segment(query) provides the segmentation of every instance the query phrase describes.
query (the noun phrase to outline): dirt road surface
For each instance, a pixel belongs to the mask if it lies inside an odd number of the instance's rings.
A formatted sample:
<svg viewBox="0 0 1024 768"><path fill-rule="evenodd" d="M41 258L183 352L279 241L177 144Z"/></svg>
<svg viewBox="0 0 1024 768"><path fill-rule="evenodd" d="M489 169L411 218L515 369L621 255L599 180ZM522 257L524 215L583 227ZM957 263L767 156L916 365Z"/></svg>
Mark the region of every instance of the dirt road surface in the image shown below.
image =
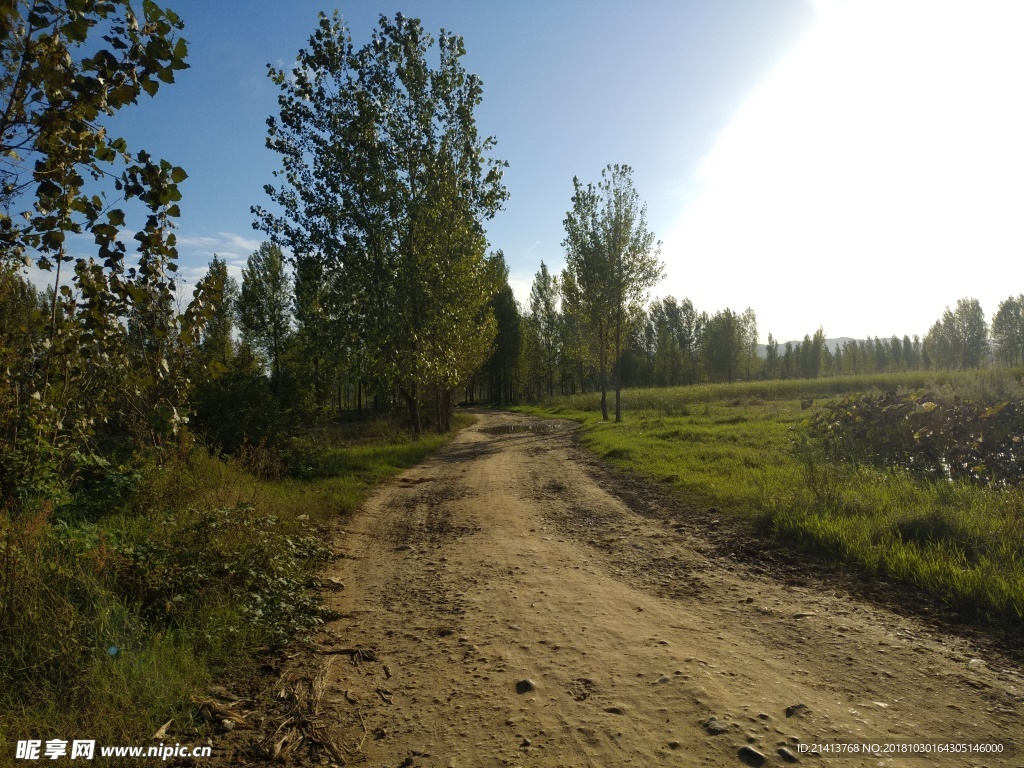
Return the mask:
<svg viewBox="0 0 1024 768"><path fill-rule="evenodd" d="M337 556L324 577L328 603L340 616L282 668L272 693L273 709L253 720L248 746L222 757L237 763L450 767L501 766L721 766L805 764L815 766L1024 766L1024 678L1017 663L857 597L827 579L792 580L724 555L708 543L706 513L699 525L681 512L621 501L596 463L575 446L573 425L481 411L477 422L443 450L379 491L336 535ZM842 743L879 745L880 750L927 749L928 753L836 754ZM1001 745L1002 752L963 751L964 745Z"/></svg>

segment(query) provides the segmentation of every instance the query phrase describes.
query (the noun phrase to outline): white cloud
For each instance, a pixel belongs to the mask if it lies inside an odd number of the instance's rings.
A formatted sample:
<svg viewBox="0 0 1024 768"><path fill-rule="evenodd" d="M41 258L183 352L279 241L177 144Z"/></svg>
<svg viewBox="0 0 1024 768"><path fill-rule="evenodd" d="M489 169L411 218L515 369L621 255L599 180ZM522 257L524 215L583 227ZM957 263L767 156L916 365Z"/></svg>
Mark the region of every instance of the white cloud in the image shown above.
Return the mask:
<svg viewBox="0 0 1024 768"><path fill-rule="evenodd" d="M513 291L514 295L522 310L528 310L529 306L529 298L532 286L533 276L515 276L510 274L508 282Z"/></svg>
<svg viewBox="0 0 1024 768"><path fill-rule="evenodd" d="M246 259L250 254L258 249L263 240L228 232L219 232L214 235L178 235L177 239L179 251L188 251L190 255L212 257L215 253L225 260L238 259Z"/></svg>

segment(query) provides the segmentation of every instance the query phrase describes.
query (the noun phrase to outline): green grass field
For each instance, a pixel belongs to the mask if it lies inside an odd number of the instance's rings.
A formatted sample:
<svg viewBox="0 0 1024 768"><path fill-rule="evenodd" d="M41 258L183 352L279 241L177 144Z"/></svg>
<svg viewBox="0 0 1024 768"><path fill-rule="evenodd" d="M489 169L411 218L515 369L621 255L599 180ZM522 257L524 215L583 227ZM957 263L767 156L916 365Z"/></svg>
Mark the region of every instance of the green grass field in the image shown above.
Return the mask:
<svg viewBox="0 0 1024 768"><path fill-rule="evenodd" d="M538 407L521 409L533 415L574 419L584 425L582 444L615 466L638 472L674 489L686 506L715 506L758 534L830 557L858 570L914 584L938 596L959 611L999 623L1024 620L1024 493L1019 489L992 489L917 479L900 470L880 470L827 461L818 447L805 436L804 421L815 409L802 410L801 398L815 398L817 407L827 398L871 390L926 388L981 399L1020 395L1020 384L1014 376L996 372L926 376L917 373L628 391L623 392L624 419L621 424L600 421L599 394L555 398Z"/></svg>

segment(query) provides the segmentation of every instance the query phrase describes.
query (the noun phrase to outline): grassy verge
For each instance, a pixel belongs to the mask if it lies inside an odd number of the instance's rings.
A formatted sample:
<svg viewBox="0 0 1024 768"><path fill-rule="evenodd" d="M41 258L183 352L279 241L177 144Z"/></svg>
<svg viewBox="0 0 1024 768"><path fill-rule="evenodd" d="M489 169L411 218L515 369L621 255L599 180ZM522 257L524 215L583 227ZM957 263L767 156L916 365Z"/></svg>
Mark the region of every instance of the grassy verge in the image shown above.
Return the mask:
<svg viewBox="0 0 1024 768"><path fill-rule="evenodd" d="M689 506L714 506L746 523L752 531L826 556L866 572L915 584L962 611L991 621L1017 623L1024 620L1024 493L1018 488L1000 490L918 479L901 470L882 470L827 461L813 442L806 439L803 423L809 412L802 409L800 398L843 395L867 389L926 386L968 398L1019 393L1017 379L1005 375L968 373L928 380L912 375L742 384L624 392L625 420L620 424L600 422L599 399L594 395L555 399L541 407L522 409L537 416L571 418L584 424L583 444L601 458L675 488Z"/></svg>
<svg viewBox="0 0 1024 768"><path fill-rule="evenodd" d="M101 744L145 744L162 724L173 718L169 739L198 742L206 727L190 699L220 677L247 674L260 650L278 646L324 620L313 580L328 551L321 524L331 517L353 511L370 488L440 448L451 436L428 435L413 441L405 432L382 423L330 427L292 443L277 456L257 450L227 462L194 448L120 467L105 467L62 504L43 508L33 518L0 518L0 765L13 761L16 740L90 738ZM471 424L472 417L460 416L455 426Z"/></svg>

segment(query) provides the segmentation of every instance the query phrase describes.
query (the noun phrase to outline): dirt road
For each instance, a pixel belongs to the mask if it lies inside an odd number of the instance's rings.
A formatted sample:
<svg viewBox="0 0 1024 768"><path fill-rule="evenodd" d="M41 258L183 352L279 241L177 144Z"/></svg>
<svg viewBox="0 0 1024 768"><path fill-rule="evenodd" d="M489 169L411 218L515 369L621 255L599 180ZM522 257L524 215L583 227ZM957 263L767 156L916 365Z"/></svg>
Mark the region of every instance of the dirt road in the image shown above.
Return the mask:
<svg viewBox="0 0 1024 768"><path fill-rule="evenodd" d="M486 412L448 447L377 493L336 538L339 557L325 575L329 605L341 615L287 666L274 690L279 714L265 719L259 736L280 764L403 766L613 766L876 765L1024 766L1024 680L1018 667L921 624L819 584L799 586L711 552L700 527L684 518L637 512L601 487L599 469L573 445L572 426ZM830 752L840 741L946 750L961 744L1002 744L1001 753L841 755Z"/></svg>

